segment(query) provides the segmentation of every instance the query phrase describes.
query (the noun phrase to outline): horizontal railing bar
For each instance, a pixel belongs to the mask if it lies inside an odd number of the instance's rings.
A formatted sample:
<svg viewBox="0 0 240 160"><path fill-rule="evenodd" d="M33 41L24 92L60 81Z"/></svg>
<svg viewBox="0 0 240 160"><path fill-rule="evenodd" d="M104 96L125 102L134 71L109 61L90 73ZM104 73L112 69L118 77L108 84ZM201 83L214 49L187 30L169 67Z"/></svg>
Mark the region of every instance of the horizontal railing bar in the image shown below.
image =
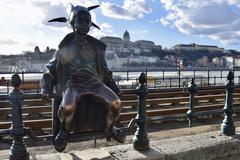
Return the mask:
<svg viewBox="0 0 240 160"><path fill-rule="evenodd" d="M150 117L162 116L171 115L182 114L186 114L188 107L183 107L181 108L170 109L152 110L147 110L147 115ZM29 120L23 121L25 126L28 127L32 128L34 130L38 130L42 128L51 128L52 119L43 119L41 120ZM212 104L214 105L198 106L197 106L194 108L196 112L194 113L198 114L198 112L206 112L206 114L209 110L209 114L210 114L212 110L221 110L224 106L224 104ZM119 121L129 121L136 116L137 112L129 112L127 113L121 113L119 119ZM11 122L0 122L0 129L5 129L10 128L11 124ZM240 104L240 102L233 104L235 111L240 111L240 107L238 107Z"/></svg>
<svg viewBox="0 0 240 160"><path fill-rule="evenodd" d="M153 93L172 92L181 92L181 94L183 90L182 88L178 88L170 89L172 88L168 88L164 89L149 89L149 94ZM220 89L225 91L225 86L201 86L203 87L198 87L198 92L211 92L211 90L215 90L213 91ZM24 99L41 99L42 97L43 96L39 93L25 93L23 96ZM129 94L136 94L136 90L130 89L123 89L122 92L123 96ZM0 94L0 101L4 100L8 100L9 99L9 95L7 94ZM240 85L236 85L235 93L236 91L240 91ZM52 94L51 93L50 98L52 98L56 97L56 94Z"/></svg>
<svg viewBox="0 0 240 160"><path fill-rule="evenodd" d="M161 104L179 102L189 102L189 97L176 97L172 98L163 98L147 99L146 102L147 105L156 104ZM36 113L47 112L51 112L52 110L52 106L50 105L46 106L34 106L22 107L22 112L25 113ZM197 96L195 97L195 101L204 100L208 100L215 99L213 100L221 99L225 99L225 94L220 94L216 95L211 95ZM135 106L138 104L138 100L125 100L127 101L122 101L122 106L123 108L127 106ZM11 112L11 108L9 107L7 108L0 108L0 115L4 115L12 113ZM234 99L239 97L240 100L240 93L237 93L233 94Z"/></svg>

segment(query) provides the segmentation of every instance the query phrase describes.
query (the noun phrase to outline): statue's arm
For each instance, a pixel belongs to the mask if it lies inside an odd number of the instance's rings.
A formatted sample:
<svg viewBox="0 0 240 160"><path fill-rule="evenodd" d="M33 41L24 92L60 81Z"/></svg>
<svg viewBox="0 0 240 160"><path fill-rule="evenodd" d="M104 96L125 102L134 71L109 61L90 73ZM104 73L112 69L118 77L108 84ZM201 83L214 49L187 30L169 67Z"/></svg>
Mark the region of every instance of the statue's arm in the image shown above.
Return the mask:
<svg viewBox="0 0 240 160"><path fill-rule="evenodd" d="M117 85L114 79L113 78L112 71L108 68L105 58L104 59L104 81L107 86L111 89L120 97L122 93L120 89Z"/></svg>
<svg viewBox="0 0 240 160"><path fill-rule="evenodd" d="M59 51L56 51L52 58L47 65L48 70L47 72L43 74L43 76L41 80L41 84L42 92L41 90L42 95L46 95L47 96L53 92L53 87L56 82L56 78L57 74L56 72L59 58Z"/></svg>

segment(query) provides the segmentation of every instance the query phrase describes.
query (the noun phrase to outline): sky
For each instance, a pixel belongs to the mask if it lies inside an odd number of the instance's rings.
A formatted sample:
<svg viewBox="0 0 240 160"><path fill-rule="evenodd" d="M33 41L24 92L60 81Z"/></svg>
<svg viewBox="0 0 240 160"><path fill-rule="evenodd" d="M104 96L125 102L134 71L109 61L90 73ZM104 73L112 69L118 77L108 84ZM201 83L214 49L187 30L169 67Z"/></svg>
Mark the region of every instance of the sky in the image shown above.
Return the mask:
<svg viewBox="0 0 240 160"><path fill-rule="evenodd" d="M68 17L70 10L70 2L74 5L81 5L86 7L98 4L101 6L91 12L92 21L100 26L101 30L91 28L90 35L99 38L103 36L114 36L121 37L126 29L130 33L131 41L142 40L149 40L154 41L156 45L160 45L164 48L170 48L177 44L184 44L195 43L205 45L212 45L229 49L240 50L240 0L121 0L31 0L0 0L0 54L19 54L25 51L33 51L35 46L39 46L41 51L44 51L47 46L51 48L56 48L65 35L73 30L68 23L48 23L47 21L50 19L63 16Z"/></svg>

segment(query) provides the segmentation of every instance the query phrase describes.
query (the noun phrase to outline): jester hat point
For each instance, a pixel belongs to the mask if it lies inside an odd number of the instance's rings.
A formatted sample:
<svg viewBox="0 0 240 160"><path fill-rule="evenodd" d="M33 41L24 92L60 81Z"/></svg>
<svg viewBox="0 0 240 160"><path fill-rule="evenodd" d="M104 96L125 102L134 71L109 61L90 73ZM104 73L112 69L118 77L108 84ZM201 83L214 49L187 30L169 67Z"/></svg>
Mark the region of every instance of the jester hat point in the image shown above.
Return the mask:
<svg viewBox="0 0 240 160"><path fill-rule="evenodd" d="M90 18L90 25L95 27L96 28L100 29L96 24L91 21L91 15L89 11L90 11L100 6L98 5L96 5L88 7L87 8L82 6L76 5L78 6L74 6L71 4L70 3L71 7L71 12L68 20L66 17L61 17L52 19L47 22L69 22L71 25L72 27L73 25L74 22L73 22L76 15L81 12L88 14Z"/></svg>

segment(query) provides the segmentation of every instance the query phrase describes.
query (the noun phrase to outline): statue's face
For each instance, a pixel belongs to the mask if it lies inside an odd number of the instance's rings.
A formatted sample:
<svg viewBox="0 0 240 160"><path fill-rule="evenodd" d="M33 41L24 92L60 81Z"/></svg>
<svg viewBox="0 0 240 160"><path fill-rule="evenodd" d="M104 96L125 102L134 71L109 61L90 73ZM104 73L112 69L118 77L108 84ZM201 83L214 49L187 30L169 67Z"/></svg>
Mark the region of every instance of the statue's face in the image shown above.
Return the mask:
<svg viewBox="0 0 240 160"><path fill-rule="evenodd" d="M90 14L84 13L85 12L81 13L81 12L77 14L74 21L74 25L76 32L76 33L81 35L83 34L87 34L89 32L91 23L91 19Z"/></svg>

